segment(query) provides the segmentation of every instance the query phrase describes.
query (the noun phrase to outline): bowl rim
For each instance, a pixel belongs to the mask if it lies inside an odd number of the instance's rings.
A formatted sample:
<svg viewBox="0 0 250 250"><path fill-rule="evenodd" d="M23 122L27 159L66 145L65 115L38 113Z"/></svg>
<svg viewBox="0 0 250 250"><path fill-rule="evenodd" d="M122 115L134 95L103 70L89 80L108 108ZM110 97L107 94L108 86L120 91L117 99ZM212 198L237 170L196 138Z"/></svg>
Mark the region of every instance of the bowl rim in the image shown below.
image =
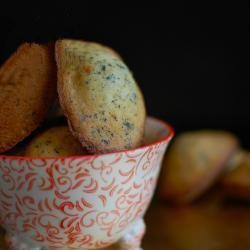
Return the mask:
<svg viewBox="0 0 250 250"><path fill-rule="evenodd" d="M97 154L78 155L66 156L42 156L44 157L38 156L26 156L10 155L0 154L0 160L4 158L16 160L50 160L71 159L78 158L82 159L91 158L109 155L120 153L134 152L135 151L147 148L168 142L172 139L175 133L175 131L173 127L167 122L161 119L151 116L147 116L146 119L150 119L154 120L162 125L168 131L167 135L160 139L152 143L150 143L134 148L117 151L105 153Z"/></svg>

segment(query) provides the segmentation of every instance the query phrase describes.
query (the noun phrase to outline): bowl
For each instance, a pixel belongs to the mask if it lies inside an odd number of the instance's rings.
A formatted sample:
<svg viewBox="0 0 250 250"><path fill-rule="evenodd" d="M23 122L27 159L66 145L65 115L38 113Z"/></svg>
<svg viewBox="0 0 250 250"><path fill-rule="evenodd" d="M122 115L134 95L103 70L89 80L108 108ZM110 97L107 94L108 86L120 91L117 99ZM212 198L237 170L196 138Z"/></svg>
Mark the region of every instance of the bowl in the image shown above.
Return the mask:
<svg viewBox="0 0 250 250"><path fill-rule="evenodd" d="M127 241L131 242L139 242L144 231L142 219L148 207L153 196L165 151L174 133L170 125L153 117L148 117L146 123L144 146L138 148L117 152L98 155L89 155L66 157L28 157L0 155L0 223L7 232L7 239L11 249L98 249L112 244L122 239L125 245Z"/></svg>

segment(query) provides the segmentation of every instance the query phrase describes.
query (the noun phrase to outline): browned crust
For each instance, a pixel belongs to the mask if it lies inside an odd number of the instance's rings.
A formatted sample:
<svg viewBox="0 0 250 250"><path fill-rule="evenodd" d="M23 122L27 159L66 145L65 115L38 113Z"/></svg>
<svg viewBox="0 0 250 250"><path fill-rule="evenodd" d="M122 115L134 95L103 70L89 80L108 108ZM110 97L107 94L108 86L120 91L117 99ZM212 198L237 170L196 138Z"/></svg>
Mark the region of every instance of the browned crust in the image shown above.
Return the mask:
<svg viewBox="0 0 250 250"><path fill-rule="evenodd" d="M67 105L70 103L69 96L67 92L64 87L64 79L63 75L60 75L59 72L61 72L60 56L62 56L63 47L62 42L63 41L59 40L57 41L56 42L55 51L55 55L58 69L57 74L58 72L57 79L57 83L58 81L57 87L59 99L60 104L64 114L66 117L68 122L69 128L73 136L79 140L83 146L84 147L90 152L97 152L98 150L91 141L84 140L82 135L76 131L78 131L76 127L74 127L74 124L77 124L77 121L75 121L75 112L71 105Z"/></svg>
<svg viewBox="0 0 250 250"><path fill-rule="evenodd" d="M79 140L79 134L75 132L75 130L71 122L70 121L74 119L72 114L74 112L70 105L67 105L68 101L69 102L67 93L64 92L66 92L64 88L64 82L63 75L61 75L58 73L62 71L61 70L60 58L59 58L62 54L63 49L62 40L57 40L59 41L56 41L55 49L55 53L57 68L58 68L57 73L57 86L59 101L61 107L65 116L66 116L69 127L70 130L73 136ZM86 143L85 145L81 142L83 145L84 146L88 149Z"/></svg>
<svg viewBox="0 0 250 250"><path fill-rule="evenodd" d="M103 153L117 151L125 149L123 148L111 148L108 150L99 147L89 139L85 137L83 133L79 132L78 125L79 127L79 122L77 118L76 117L76 111L70 104L71 100L70 99L69 93L68 93L64 84L65 80L64 75L60 75L59 71L60 72L62 72L61 68L61 64L60 62L63 55L63 48L64 50L63 42L62 40L58 40L57 42L56 40L55 53L56 61L58 69L57 82L57 87L60 104L65 116L67 117L67 119L70 130L74 137L76 137L87 150L92 153ZM144 133L144 126L143 126L140 131L138 136L139 140L136 146L142 145L141 144L143 139ZM101 45L102 46L110 50L111 54L112 53L122 60L120 56L115 51L108 47ZM72 41L80 41L78 40L67 39L65 40ZM144 114L144 120L143 125L145 122L146 114L145 116Z"/></svg>
<svg viewBox="0 0 250 250"><path fill-rule="evenodd" d="M5 152L27 137L31 132L35 130L44 119L54 99L56 91L56 73L53 46L49 45L43 45L24 43L17 50L3 65L0 70L0 145L0 152Z"/></svg>
<svg viewBox="0 0 250 250"><path fill-rule="evenodd" d="M220 185L225 195L233 198L246 199L250 199L250 156L249 152L242 151L243 153L242 157L235 164L232 169L229 169L229 171L225 173L225 174L220 180Z"/></svg>
<svg viewBox="0 0 250 250"><path fill-rule="evenodd" d="M238 151L239 147L239 143L236 137L230 134L231 141L225 142L227 146L227 150L214 164L210 164L209 168L203 173L196 176L194 172L192 179L192 183L185 185L185 183L181 183L181 181L176 174L174 179L173 175L170 180L166 172L175 171L175 163L168 161L170 161L167 154L168 162L165 160L166 167L165 165L161 174L159 190L158 191L160 196L164 199L169 200L174 203L179 204L188 203L198 198L214 184L221 175L222 171L227 167L227 163ZM180 154L174 155L175 159L183 156ZM169 154L176 154L170 149ZM175 147L177 145L171 145ZM189 161L187 164L191 164Z"/></svg>
<svg viewBox="0 0 250 250"><path fill-rule="evenodd" d="M176 193L171 191L171 186L167 187L166 189L161 191L161 195L166 199L170 200L174 203L179 204L187 203L191 202L201 196L208 188L212 186L212 184L216 182L220 176L220 175L225 167L226 167L226 163L238 149L238 145L234 145L232 149L227 155L223 156L221 160L215 165L211 167L210 171L202 176L200 176L193 181L193 185L189 187L183 192Z"/></svg>

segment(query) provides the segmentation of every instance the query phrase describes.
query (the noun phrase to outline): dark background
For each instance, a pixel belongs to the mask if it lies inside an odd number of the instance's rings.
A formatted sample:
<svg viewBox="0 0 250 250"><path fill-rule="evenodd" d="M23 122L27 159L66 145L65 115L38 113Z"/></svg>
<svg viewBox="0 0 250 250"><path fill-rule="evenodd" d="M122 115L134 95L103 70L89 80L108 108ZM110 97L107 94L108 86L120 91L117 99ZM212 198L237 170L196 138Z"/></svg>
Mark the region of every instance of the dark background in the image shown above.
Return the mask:
<svg viewBox="0 0 250 250"><path fill-rule="evenodd" d="M144 94L149 114L169 121L175 128L177 132L203 128L215 128L226 129L234 132L238 135L245 146L250 147L250 97L249 74L249 20L247 4L239 6L234 5L229 10L224 8L215 12L209 11L206 15L204 8L191 14L189 10L174 13L165 6L142 8L135 7L125 8L121 7L115 10L100 6L96 7L75 9L67 8L56 8L52 10L39 10L35 8L27 10L24 6L17 7L8 11L1 10L0 21L1 34L0 45L0 60L1 64L23 42L45 42L65 37L92 40L111 46L121 54L132 71ZM217 9L216 5L212 8Z"/></svg>

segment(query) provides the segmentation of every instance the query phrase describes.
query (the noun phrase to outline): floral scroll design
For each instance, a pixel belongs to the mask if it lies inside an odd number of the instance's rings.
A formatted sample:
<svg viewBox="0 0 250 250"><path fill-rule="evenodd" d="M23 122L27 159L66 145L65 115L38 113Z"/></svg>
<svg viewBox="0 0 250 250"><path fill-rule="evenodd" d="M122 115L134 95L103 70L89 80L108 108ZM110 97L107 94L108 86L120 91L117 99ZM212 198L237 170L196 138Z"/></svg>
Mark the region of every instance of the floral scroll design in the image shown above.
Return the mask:
<svg viewBox="0 0 250 250"><path fill-rule="evenodd" d="M73 248L83 247L88 248L103 247L110 244L120 238L131 224L143 216L151 200L157 180L161 161L166 147L165 143L160 143L153 146L142 148L137 150L97 156L64 158L60 159L35 159L31 160L23 158L15 159L4 157L0 158L0 221L10 232L18 233L30 239L41 246L62 247L66 245Z"/></svg>

